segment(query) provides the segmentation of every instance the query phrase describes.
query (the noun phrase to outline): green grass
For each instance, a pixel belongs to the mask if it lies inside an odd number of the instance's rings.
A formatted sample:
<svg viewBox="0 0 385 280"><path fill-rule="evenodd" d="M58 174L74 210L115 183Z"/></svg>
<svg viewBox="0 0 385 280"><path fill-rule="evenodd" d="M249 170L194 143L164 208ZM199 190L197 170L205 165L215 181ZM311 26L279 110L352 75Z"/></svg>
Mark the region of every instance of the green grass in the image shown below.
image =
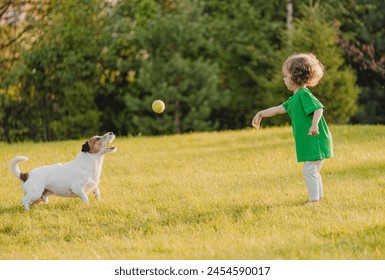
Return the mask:
<svg viewBox="0 0 385 280"><path fill-rule="evenodd" d="M19 182L9 170L8 161L18 154L30 157L29 161L19 164L24 171L39 166L72 160L80 149L83 140L51 143L38 143L0 144L0 238L1 242L0 259L296 259L385 259L385 126L331 126L336 157L326 160L322 171L325 197L321 203L306 208L307 192L302 173L302 164L296 163L293 138L291 128L265 128L257 132L249 130L156 137L116 138L115 144L119 149L117 153L106 155L100 186L102 199L98 202L90 195L90 206L84 206L79 199L57 198L51 197L49 205L40 204L29 212L24 212L20 201L22 194Z"/></svg>

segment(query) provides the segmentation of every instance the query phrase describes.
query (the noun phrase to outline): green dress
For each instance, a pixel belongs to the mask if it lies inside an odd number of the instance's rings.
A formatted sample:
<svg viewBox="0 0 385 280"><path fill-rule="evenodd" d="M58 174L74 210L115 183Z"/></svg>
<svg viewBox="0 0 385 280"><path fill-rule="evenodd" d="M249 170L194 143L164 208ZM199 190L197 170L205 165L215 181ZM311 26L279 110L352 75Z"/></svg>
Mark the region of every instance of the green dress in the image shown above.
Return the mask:
<svg viewBox="0 0 385 280"><path fill-rule="evenodd" d="M315 161L333 157L333 147L332 136L329 130L323 114L318 125L319 131L319 135L315 136L308 136L309 130L312 124L313 112L324 107L318 99L306 88L302 88L282 104L291 119L293 132L295 140L297 159L298 162L311 161Z"/></svg>

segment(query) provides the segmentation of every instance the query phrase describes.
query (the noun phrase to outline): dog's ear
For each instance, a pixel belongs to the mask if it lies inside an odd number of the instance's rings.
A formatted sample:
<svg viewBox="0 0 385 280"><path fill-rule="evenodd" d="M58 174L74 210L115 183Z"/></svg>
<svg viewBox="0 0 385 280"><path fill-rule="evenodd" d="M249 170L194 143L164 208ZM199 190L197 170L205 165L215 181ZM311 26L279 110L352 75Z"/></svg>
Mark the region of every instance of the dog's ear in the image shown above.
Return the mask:
<svg viewBox="0 0 385 280"><path fill-rule="evenodd" d="M82 146L82 147L81 151L84 152L89 152L90 151L90 147L88 143L89 142L85 142Z"/></svg>

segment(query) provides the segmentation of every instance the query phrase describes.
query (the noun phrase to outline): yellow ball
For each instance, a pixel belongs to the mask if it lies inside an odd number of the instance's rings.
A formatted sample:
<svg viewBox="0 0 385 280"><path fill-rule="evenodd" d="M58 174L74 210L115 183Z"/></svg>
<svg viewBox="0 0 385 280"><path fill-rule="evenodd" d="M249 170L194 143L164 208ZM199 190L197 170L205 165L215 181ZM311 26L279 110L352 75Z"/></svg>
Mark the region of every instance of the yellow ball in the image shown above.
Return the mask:
<svg viewBox="0 0 385 280"><path fill-rule="evenodd" d="M155 100L152 104L152 108L154 112L158 113L162 113L165 109L165 105L163 101L161 100Z"/></svg>

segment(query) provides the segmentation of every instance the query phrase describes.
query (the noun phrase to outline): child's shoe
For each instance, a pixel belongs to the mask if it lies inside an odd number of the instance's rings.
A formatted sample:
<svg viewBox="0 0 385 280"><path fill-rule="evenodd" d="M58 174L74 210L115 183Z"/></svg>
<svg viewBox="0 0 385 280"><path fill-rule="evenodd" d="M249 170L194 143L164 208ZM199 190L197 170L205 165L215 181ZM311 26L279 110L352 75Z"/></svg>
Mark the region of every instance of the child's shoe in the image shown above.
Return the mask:
<svg viewBox="0 0 385 280"><path fill-rule="evenodd" d="M308 200L305 204L305 206L309 206L317 203L321 200Z"/></svg>

